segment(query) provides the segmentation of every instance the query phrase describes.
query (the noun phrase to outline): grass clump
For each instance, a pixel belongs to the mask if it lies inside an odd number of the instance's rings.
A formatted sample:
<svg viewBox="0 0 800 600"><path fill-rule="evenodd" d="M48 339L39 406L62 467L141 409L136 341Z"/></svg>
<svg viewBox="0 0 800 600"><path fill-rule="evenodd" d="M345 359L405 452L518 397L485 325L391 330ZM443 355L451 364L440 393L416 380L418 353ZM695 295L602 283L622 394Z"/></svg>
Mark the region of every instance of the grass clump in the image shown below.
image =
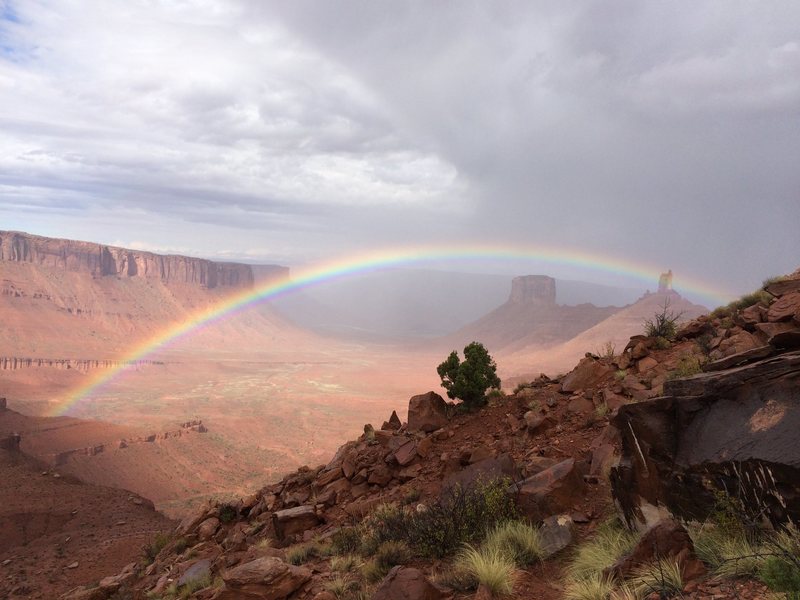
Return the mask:
<svg viewBox="0 0 800 600"><path fill-rule="evenodd" d="M615 563L618 559L632 550L638 540L638 536L624 528L618 519L611 519L599 527L595 536L578 547L572 560L567 568L568 578L572 581L580 581L602 575L603 570Z"/></svg>
<svg viewBox="0 0 800 600"><path fill-rule="evenodd" d="M523 567L543 558L544 554L541 537L538 529L526 523L519 521L507 521L494 527L487 535L482 546L490 551L495 550L517 565Z"/></svg>
<svg viewBox="0 0 800 600"><path fill-rule="evenodd" d="M391 540L380 544L375 552L372 560L371 560L362 567L362 574L367 581L371 583L376 583L385 577L392 567L408 563L412 558L412 554L410 549L405 543Z"/></svg>
<svg viewBox="0 0 800 600"><path fill-rule="evenodd" d="M718 307L711 312L710 316L714 318L724 318L729 317L737 311L745 309L758 304L764 306L768 306L773 296L761 288L751 293L743 295L738 299L726 305ZM772 282L768 280L764 282L767 285Z"/></svg>
<svg viewBox="0 0 800 600"><path fill-rule="evenodd" d="M620 381L624 380L628 373L627 369L620 369L616 371L615 370L614 376L615 380Z"/></svg>
<svg viewBox="0 0 800 600"><path fill-rule="evenodd" d="M513 391L513 394L517 394L525 390L526 389L532 388L532 384L529 382L522 382L518 384L517 384Z"/></svg>
<svg viewBox="0 0 800 600"><path fill-rule="evenodd" d="M331 571L347 573L353 571L362 564L358 556L350 554L347 555L335 556L331 559Z"/></svg>
<svg viewBox="0 0 800 600"><path fill-rule="evenodd" d="M477 582L487 588L493 596L502 596L510 594L513 589L515 573L515 562L498 548L492 545L485 545L480 549L467 545L461 552L457 561L463 571L472 575Z"/></svg>
<svg viewBox="0 0 800 600"><path fill-rule="evenodd" d="M689 530L698 558L705 563L716 576L724 579L755 575L763 562L758 544L751 540L742 529L725 527L717 523L710 522L698 527L690 527Z"/></svg>
<svg viewBox="0 0 800 600"><path fill-rule="evenodd" d="M360 590L360 585L357 581L338 576L325 584L324 589L334 595L337 599L349 597L351 594Z"/></svg>
<svg viewBox="0 0 800 600"><path fill-rule="evenodd" d="M659 598L669 598L681 593L684 586L680 565L675 560L666 560L642 566L636 571L631 579L631 585L641 597L646 597L653 593L657 593Z"/></svg>
<svg viewBox="0 0 800 600"><path fill-rule="evenodd" d="M205 573L195 578L190 579L187 583L180 587L178 597L182 600L186 600L192 596L196 592L211 586L212 584L212 580L209 573Z"/></svg>
<svg viewBox="0 0 800 600"><path fill-rule="evenodd" d="M582 579L570 580L566 583L564 594L565 600L608 600L611 593L614 589L614 584L611 579L598 573L594 573Z"/></svg>
<svg viewBox="0 0 800 600"><path fill-rule="evenodd" d="M308 542L310 543L300 544L289 548L286 552L286 560L291 564L297 566L305 563L313 559L324 555L324 550L319 543L313 542Z"/></svg>

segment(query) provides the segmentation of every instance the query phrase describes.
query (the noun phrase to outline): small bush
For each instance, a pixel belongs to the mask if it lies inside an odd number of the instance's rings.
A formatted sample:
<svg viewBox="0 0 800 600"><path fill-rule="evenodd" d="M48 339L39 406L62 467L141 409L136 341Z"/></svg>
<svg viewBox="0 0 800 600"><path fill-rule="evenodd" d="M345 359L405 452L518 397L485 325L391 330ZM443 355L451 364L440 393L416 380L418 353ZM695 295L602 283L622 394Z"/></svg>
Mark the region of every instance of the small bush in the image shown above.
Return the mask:
<svg viewBox="0 0 800 600"><path fill-rule="evenodd" d="M764 306L768 306L773 296L761 288L751 293L744 295L738 299L724 306L718 307L711 312L711 317L720 319L730 317L734 312L748 308L753 305L760 304ZM766 287L770 281L768 280L764 282Z"/></svg>
<svg viewBox="0 0 800 600"><path fill-rule="evenodd" d="M624 380L627 375L628 374L627 369L618 369L614 374L614 376L615 380L620 381Z"/></svg>
<svg viewBox="0 0 800 600"><path fill-rule="evenodd" d="M416 503L420 499L421 495L421 490L418 488L409 488L405 493L402 500L403 504L408 505Z"/></svg>
<svg viewBox="0 0 800 600"><path fill-rule="evenodd" d="M655 314L653 318L644 320L644 332L647 337L656 338L663 338L668 342L674 340L677 332L677 323L683 313L676 314L669 310L669 302L667 299L662 308L661 312Z"/></svg>
<svg viewBox="0 0 800 600"><path fill-rule="evenodd" d="M612 360L616 355L616 346L613 341L606 341L601 347L596 354L601 358Z"/></svg>
<svg viewBox="0 0 800 600"><path fill-rule="evenodd" d="M221 505L219 509L219 519L221 523L226 524L231 522L235 520L238 513L236 507L230 504L226 503Z"/></svg>
<svg viewBox="0 0 800 600"><path fill-rule="evenodd" d="M526 523L519 521L508 521L498 525L489 532L482 546L490 551L497 551L518 566L523 567L541 559L544 555L541 537L538 529Z"/></svg>
<svg viewBox="0 0 800 600"><path fill-rule="evenodd" d="M800 533L795 525L791 524L789 527L765 541L764 548L770 555L766 557L757 574L760 579L773 591L785 593L788 600L800 600Z"/></svg>
<svg viewBox="0 0 800 600"><path fill-rule="evenodd" d="M603 402L596 407L594 412L597 418L601 419L605 417L609 414L610 410L609 406L604 402Z"/></svg>
<svg viewBox="0 0 800 600"><path fill-rule="evenodd" d="M670 340L665 337L660 336L655 338L654 347L658 350L665 350L670 348L671 344Z"/></svg>
<svg viewBox="0 0 800 600"><path fill-rule="evenodd" d="M609 596L614 588L613 580L598 573L593 573L583 579L575 580L570 580L566 583L564 595L565 600L608 600Z"/></svg>
<svg viewBox="0 0 800 600"><path fill-rule="evenodd" d="M485 546L479 550L471 546L466 546L459 556L458 563L465 571L473 575L479 584L486 586L493 596L509 595L513 589L515 570L515 564L497 548Z"/></svg>
<svg viewBox="0 0 800 600"><path fill-rule="evenodd" d="M350 554L357 551L361 543L361 532L356 527L342 527L331 535L331 552L335 555L341 555Z"/></svg>
<svg viewBox="0 0 800 600"><path fill-rule="evenodd" d="M180 537L175 543L173 549L175 554L179 555L183 553L187 549L188 545L188 540L184 537Z"/></svg>
<svg viewBox="0 0 800 600"><path fill-rule="evenodd" d="M513 518L517 514L514 500L509 491L510 482L504 478L487 481L480 481L469 487L455 486L447 490L434 502L421 511L399 508L392 505L381 505L365 522L365 536L362 545L362 553L379 544L386 541L403 541L421 556L441 558L455 552L465 543L479 542L485 535L488 527Z"/></svg>

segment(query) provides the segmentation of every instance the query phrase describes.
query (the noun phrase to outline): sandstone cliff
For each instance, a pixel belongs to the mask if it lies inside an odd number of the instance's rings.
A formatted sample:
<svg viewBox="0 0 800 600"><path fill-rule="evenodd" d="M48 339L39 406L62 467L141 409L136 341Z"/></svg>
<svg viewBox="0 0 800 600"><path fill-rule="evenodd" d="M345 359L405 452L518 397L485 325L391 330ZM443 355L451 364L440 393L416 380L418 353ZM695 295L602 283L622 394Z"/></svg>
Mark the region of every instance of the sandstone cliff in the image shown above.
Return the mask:
<svg viewBox="0 0 800 600"><path fill-rule="evenodd" d="M63 271L87 273L95 277L139 277L158 280L168 283L187 283L211 289L219 287L251 287L255 282L254 268L246 264L210 261L206 259L174 255L164 255L88 242L48 238L19 232L0 231L0 261L29 263ZM271 265L258 265L259 280L277 276L288 276L288 268Z"/></svg>

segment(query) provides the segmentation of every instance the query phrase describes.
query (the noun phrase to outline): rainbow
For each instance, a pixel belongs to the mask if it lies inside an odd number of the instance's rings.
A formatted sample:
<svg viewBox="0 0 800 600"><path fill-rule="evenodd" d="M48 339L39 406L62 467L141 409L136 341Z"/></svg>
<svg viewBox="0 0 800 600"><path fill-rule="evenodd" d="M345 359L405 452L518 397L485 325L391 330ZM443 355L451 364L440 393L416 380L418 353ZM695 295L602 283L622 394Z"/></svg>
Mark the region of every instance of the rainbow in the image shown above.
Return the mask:
<svg viewBox="0 0 800 600"><path fill-rule="evenodd" d="M461 246L420 246L384 249L343 257L296 271L291 278L265 284L228 297L212 307L198 311L181 322L173 324L132 349L119 361L119 365L100 372L79 388L71 391L65 398L55 403L48 413L53 416L63 415L79 402L92 396L103 386L140 361L199 330L282 294L349 276L396 267L422 264L438 261L503 260L534 260L556 265L563 265L628 277L641 281L647 287L653 287L661 270L653 266L591 252L547 246L507 246L470 244ZM723 304L732 299L732 294L699 280L681 275L681 289L703 298L712 306Z"/></svg>

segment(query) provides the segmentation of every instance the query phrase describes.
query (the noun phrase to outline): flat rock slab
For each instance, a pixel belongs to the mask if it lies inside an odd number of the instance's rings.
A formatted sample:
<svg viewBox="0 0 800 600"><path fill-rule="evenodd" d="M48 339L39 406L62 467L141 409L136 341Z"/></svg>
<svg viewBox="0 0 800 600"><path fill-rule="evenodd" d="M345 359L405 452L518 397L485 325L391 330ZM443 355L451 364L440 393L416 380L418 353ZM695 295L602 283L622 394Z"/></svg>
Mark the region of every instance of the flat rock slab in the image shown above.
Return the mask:
<svg viewBox="0 0 800 600"><path fill-rule="evenodd" d="M320 518L316 513L313 506L306 505L296 507L282 510L273 514L273 525L278 539L282 540L289 536L302 533L317 526L320 522Z"/></svg>

